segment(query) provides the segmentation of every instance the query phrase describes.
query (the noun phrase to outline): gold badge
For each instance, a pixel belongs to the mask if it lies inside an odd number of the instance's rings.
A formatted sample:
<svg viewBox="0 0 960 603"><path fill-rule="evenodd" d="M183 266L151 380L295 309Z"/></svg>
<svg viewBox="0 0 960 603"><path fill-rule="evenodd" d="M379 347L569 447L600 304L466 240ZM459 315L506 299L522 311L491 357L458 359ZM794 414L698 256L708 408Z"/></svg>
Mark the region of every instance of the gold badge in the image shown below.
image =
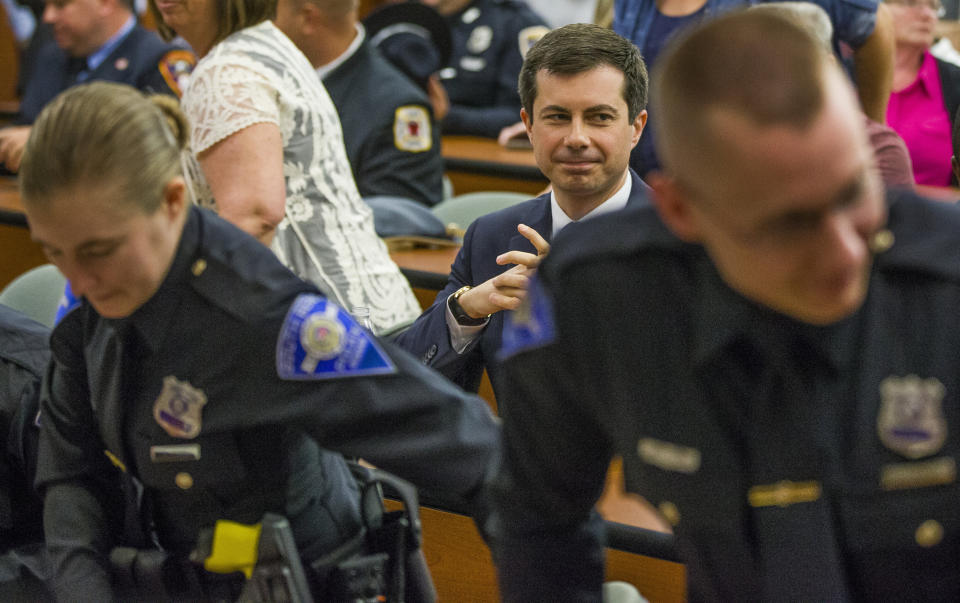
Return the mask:
<svg viewBox="0 0 960 603"><path fill-rule="evenodd" d="M153 411L155 420L169 435L179 438L191 439L197 437L201 431L201 418L202 409L207 401L206 395L199 389L192 387L189 383L177 380L173 375L164 378L162 391L155 403Z"/></svg>
<svg viewBox="0 0 960 603"><path fill-rule="evenodd" d="M544 26L531 26L520 31L518 37L519 49L522 57L525 58L531 47L551 30Z"/></svg>
<svg viewBox="0 0 960 603"><path fill-rule="evenodd" d="M487 25L480 25L473 29L470 34L466 43L466 48L469 53L474 54L481 54L490 47L493 36L493 32L491 27Z"/></svg>
<svg viewBox="0 0 960 603"><path fill-rule="evenodd" d="M881 403L877 421L877 429L880 440L887 448L910 459L917 459L935 454L941 449L946 439L947 426L942 407L942 403L945 393L945 387L937 378L922 379L914 374L903 377L888 377L880 383Z"/></svg>
<svg viewBox="0 0 960 603"><path fill-rule="evenodd" d="M394 131L394 139L395 145L398 150L415 153L427 151L432 148L432 133L429 113L423 106L415 105L406 105L397 108L395 112Z"/></svg>

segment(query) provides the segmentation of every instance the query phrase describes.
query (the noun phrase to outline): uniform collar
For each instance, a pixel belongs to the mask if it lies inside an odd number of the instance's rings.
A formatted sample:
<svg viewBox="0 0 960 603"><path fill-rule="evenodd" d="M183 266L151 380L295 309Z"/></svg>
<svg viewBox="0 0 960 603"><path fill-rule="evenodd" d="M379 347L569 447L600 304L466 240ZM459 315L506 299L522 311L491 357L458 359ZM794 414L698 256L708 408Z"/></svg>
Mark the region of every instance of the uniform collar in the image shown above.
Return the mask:
<svg viewBox="0 0 960 603"><path fill-rule="evenodd" d="M357 34L351 43L343 53L328 63L320 66L316 70L319 77L323 79L349 59L358 51L365 39L365 30L362 24L357 23L356 28Z"/></svg>
<svg viewBox="0 0 960 603"><path fill-rule="evenodd" d="M109 39L98 49L86 57L86 68L90 71L96 70L106 59L121 43L125 38L134 28L136 24L136 20L132 15L123 26Z"/></svg>
<svg viewBox="0 0 960 603"><path fill-rule="evenodd" d="M693 319L694 339L694 365L700 367L708 364L737 341L748 341L771 358L775 364L782 359L781 369L790 370L788 355L796 356L797 349L801 347L805 357L811 355L820 360L834 371L841 371L847 366L853 350L855 329L858 313L832 325L816 326L803 323L750 301L732 289L723 281L705 252L701 251L695 270L697 286L694 292L694 315Z"/></svg>
<svg viewBox="0 0 960 603"><path fill-rule="evenodd" d="M187 280L188 275L199 248L202 233L199 214L201 210L191 205L171 267L158 290L147 302L126 319L120 321L138 332L144 345L152 351L157 351L170 330L170 326L176 322L183 288L178 286Z"/></svg>

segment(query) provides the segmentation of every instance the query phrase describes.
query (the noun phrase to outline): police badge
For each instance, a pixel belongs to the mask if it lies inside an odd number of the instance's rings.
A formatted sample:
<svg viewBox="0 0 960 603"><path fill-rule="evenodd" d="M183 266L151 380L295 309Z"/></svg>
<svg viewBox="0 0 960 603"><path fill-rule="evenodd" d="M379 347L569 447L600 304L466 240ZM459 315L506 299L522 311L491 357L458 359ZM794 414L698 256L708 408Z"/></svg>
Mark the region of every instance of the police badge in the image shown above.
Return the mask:
<svg viewBox="0 0 960 603"><path fill-rule="evenodd" d="M945 387L937 378L922 379L914 374L903 377L888 377L880 383L881 404L877 420L878 435L884 446L910 459L917 459L935 454L940 450L946 440L947 426L942 407L942 403L945 393Z"/></svg>
<svg viewBox="0 0 960 603"><path fill-rule="evenodd" d="M155 420L169 435L179 438L191 439L197 437L201 430L201 416L202 408L207 402L206 395L200 390L193 387L188 383L177 380L173 375L164 378L162 391L155 403L153 412Z"/></svg>

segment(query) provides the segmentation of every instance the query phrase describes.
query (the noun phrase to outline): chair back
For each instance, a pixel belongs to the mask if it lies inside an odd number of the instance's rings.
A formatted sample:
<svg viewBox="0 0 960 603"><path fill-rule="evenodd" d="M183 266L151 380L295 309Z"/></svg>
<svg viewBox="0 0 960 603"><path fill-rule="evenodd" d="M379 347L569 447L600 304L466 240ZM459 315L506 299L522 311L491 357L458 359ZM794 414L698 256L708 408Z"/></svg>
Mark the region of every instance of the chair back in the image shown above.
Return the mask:
<svg viewBox="0 0 960 603"><path fill-rule="evenodd" d="M530 199L529 195L523 193L504 191L476 191L455 196L432 207L431 211L446 225L447 234L456 237L461 237L472 222L479 217L505 208Z"/></svg>
<svg viewBox="0 0 960 603"><path fill-rule="evenodd" d="M52 264L46 264L32 269L16 278L0 292L0 303L19 311L40 323L52 328L54 324L58 305L65 291L66 280Z"/></svg>

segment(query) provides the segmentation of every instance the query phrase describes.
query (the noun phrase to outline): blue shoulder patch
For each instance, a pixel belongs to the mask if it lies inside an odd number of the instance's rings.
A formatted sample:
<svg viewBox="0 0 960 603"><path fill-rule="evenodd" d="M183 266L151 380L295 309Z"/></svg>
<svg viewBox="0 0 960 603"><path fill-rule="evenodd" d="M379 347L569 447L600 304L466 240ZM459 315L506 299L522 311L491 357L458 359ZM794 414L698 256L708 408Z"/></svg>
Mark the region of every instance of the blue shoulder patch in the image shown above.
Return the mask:
<svg viewBox="0 0 960 603"><path fill-rule="evenodd" d="M553 306L552 300L547 292L543 288L540 280L535 275L530 283L525 300L517 310L507 313L504 320L504 326L500 356L505 358L525 350L546 346L555 340L555 330Z"/></svg>
<svg viewBox="0 0 960 603"><path fill-rule="evenodd" d="M300 294L292 304L285 319L278 338L276 353L276 369L280 378L295 380L316 380L396 373L396 367L371 334L362 327L345 311L324 297L314 294Z"/></svg>
<svg viewBox="0 0 960 603"><path fill-rule="evenodd" d="M54 324L59 324L63 317L76 307L80 305L80 300L73 295L71 289L69 281L66 281L64 292L60 299L58 304L54 321Z"/></svg>

